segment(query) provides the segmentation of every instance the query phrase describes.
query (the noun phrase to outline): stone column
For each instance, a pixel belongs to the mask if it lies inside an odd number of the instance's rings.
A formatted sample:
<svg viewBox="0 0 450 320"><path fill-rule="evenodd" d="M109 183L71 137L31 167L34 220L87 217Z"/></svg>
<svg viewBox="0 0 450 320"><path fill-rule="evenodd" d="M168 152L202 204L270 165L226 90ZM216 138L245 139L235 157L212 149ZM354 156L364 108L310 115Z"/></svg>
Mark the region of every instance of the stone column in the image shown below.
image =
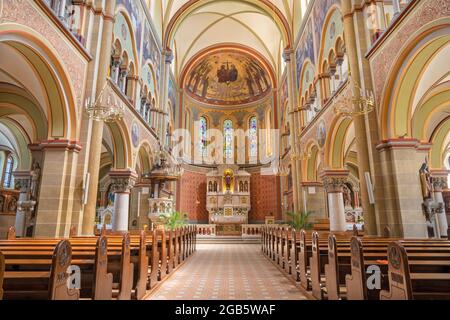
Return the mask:
<svg viewBox="0 0 450 320"><path fill-rule="evenodd" d="M37 199L38 205L36 217L34 237L68 237L72 223L72 219L75 195L78 188L76 176L76 172L78 161L78 154L82 148L79 144L65 140L53 140L43 142L39 145L35 145L29 146L30 150L35 152L42 151L42 161L40 177L40 186Z"/></svg>
<svg viewBox="0 0 450 320"><path fill-rule="evenodd" d="M377 146L380 155L382 167L381 168L381 174L384 182L378 186L384 194L386 225L390 227L393 236L408 238L427 238L428 234L427 230L426 219L422 206L423 202L423 195L420 183L419 171L428 154L430 145L423 145L416 139L389 139Z"/></svg>
<svg viewBox="0 0 450 320"><path fill-rule="evenodd" d="M442 238L448 237L448 230L449 226L446 215L445 208L445 202L443 196L443 190L447 188L448 170L443 170L441 171L432 171L432 175L433 193L434 201L439 204L442 204L442 209L438 210L437 214L437 218L439 225L440 234Z"/></svg>
<svg viewBox="0 0 450 320"><path fill-rule="evenodd" d="M300 127L296 120L295 113L295 101L296 103L295 94L295 73L293 69L295 64L293 63L294 59L294 50L290 49L286 49L283 54L283 58L286 64L287 74L288 96L289 94L288 104L291 140L292 145L292 150L295 151L298 144L298 138L296 133L300 131ZM300 174L300 168L298 159L295 157L291 157L291 167L293 183L293 193L294 211L297 212L301 210L300 201L300 195L299 186L301 181L299 180Z"/></svg>
<svg viewBox="0 0 450 320"><path fill-rule="evenodd" d="M368 136L365 116L355 116L353 119L355 131L359 174L361 189L361 204L364 212L365 230L368 235L376 235L379 233L375 211L375 207L370 203L365 174L367 172L371 173L374 183L376 180L371 168L372 147L369 149L370 140L368 140ZM352 0L342 0L341 6L344 19L344 35L350 68L355 84L361 88L369 90L371 85L371 80L367 80L370 75L370 70L365 63L360 67L359 57L364 56L361 46L364 41L363 35L359 35L360 37L359 42L355 30L355 26L358 22L358 29L361 25L361 30L365 30L360 17L355 17L355 12L352 7ZM366 117L368 125L372 125L376 128L376 110ZM355 99L360 98L360 92L355 88L351 88ZM378 137L373 134L371 138L378 142ZM365 77L362 86L361 75Z"/></svg>
<svg viewBox="0 0 450 320"><path fill-rule="evenodd" d="M115 195L114 210L114 214L112 223L113 225L113 231L128 231L129 227L129 212L130 190L134 187L137 177L135 173L131 171L113 171L109 173L111 179L112 189Z"/></svg>
<svg viewBox="0 0 450 320"><path fill-rule="evenodd" d="M14 176L15 188L20 190L19 198L17 204L17 209L15 223L16 235L19 237L24 237L26 234L26 226L27 220L31 215L31 213L35 206L36 202L30 200L30 191L31 175L29 171L17 171L13 173Z"/></svg>
<svg viewBox="0 0 450 320"><path fill-rule="evenodd" d="M343 188L347 180L349 172L345 170L339 171L333 171L324 171L322 178L325 189L327 194L328 202L328 208L330 220L330 232L343 232L347 229L345 212L345 208L343 194Z"/></svg>
<svg viewBox="0 0 450 320"><path fill-rule="evenodd" d="M96 211L99 174L102 145L103 131L104 123L101 121L92 121L91 135L89 145L88 166L87 171L90 175L89 185L88 186L89 190L87 202L83 212L82 227L82 235L93 235L94 231ZM96 95L92 101L95 101L106 83L110 65L111 53L112 46L111 41L113 33L114 21L115 1L106 1L105 7L102 26L101 31L101 45L98 54L98 73L96 87ZM90 63L96 63L95 60Z"/></svg>
<svg viewBox="0 0 450 320"><path fill-rule="evenodd" d="M170 67L173 61L174 57L173 52L167 49L164 53L164 63L165 61L164 69L162 89L161 102L160 106L162 110L161 119L162 123L161 124L161 131L159 136L162 145L164 145L166 140L164 138L167 128L168 117L165 115L168 115L168 109L167 111L168 101L169 88L170 72Z"/></svg>

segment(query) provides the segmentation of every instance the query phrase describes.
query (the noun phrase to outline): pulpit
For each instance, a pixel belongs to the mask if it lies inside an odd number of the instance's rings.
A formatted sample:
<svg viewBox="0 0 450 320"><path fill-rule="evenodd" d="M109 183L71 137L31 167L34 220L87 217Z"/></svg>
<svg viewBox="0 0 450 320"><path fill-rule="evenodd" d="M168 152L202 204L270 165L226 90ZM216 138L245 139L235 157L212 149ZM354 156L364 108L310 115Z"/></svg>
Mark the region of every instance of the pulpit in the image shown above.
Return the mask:
<svg viewBox="0 0 450 320"><path fill-rule="evenodd" d="M209 215L209 224L216 224L217 235L228 236L242 235L242 225L248 224L248 216L250 209L250 174L244 170L235 165L222 165L207 174L207 208Z"/></svg>

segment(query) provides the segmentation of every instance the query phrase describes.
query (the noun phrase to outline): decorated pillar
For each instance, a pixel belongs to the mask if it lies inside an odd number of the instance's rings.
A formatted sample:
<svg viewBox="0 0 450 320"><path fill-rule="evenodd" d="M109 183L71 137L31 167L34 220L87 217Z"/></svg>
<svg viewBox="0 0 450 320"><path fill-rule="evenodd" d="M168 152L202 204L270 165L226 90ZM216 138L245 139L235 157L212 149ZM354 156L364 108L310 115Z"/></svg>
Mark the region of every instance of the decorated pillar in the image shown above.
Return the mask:
<svg viewBox="0 0 450 320"><path fill-rule="evenodd" d="M330 170L328 171L324 171L321 177L327 194L328 202L328 207L330 222L330 232L343 232L347 230L344 201L343 190L345 184L348 178L349 172L345 170Z"/></svg>
<svg viewBox="0 0 450 320"><path fill-rule="evenodd" d="M129 227L129 215L130 193L136 182L137 176L134 172L130 171L113 171L109 173L111 180L112 192L113 190L115 198L114 205L114 214L112 224L113 231L128 231Z"/></svg>
<svg viewBox="0 0 450 320"><path fill-rule="evenodd" d="M297 134L300 130L300 125L297 123L295 115L295 75L294 68L295 64L293 63L294 57L294 50L290 49L286 49L283 54L283 57L286 64L287 74L287 79L288 91L289 99L288 97L289 120L291 128L290 132L291 136L291 141L293 144L293 148L291 152L295 152L297 148L295 147L298 145L297 140L298 139ZM295 157L291 157L291 167L293 183L293 195L294 211L297 212L301 210L299 197L300 173L300 168L298 159L294 156Z"/></svg>
<svg viewBox="0 0 450 320"><path fill-rule="evenodd" d="M446 215L445 208L445 202L443 196L443 191L447 188L448 174L449 173L446 169L441 171L432 171L431 176L432 174L433 195L434 201L438 204L436 214L436 218L438 223L440 236L443 238L448 238L448 230L449 226Z"/></svg>
<svg viewBox="0 0 450 320"><path fill-rule="evenodd" d="M87 201L83 211L82 230L82 235L93 235L94 231L95 223L97 200L97 195L102 145L104 122L102 121L92 120L91 134L89 144L88 166L87 171L89 178ZM106 83L109 71L111 56L111 50L112 46L111 41L113 34L114 21L115 1L107 1L105 4L103 19L99 24L103 26L99 30L101 33L101 45L97 54L97 59L90 64L98 63L98 75L96 81L96 87L95 96L91 101L95 101L100 94Z"/></svg>
<svg viewBox="0 0 450 320"><path fill-rule="evenodd" d="M28 171L17 171L13 173L14 176L15 188L20 190L19 198L17 204L17 209L15 223L16 235L19 237L26 237L26 230L27 220L29 220L34 209L36 202L31 200L30 197L31 173Z"/></svg>

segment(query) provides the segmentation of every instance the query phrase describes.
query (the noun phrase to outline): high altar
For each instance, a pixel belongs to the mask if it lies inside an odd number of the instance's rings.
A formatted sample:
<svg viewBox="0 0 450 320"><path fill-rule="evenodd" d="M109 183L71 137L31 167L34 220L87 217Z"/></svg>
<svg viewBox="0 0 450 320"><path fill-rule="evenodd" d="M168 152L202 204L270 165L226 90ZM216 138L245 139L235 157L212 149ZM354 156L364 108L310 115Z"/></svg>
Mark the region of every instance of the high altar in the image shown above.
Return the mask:
<svg viewBox="0 0 450 320"><path fill-rule="evenodd" d="M216 224L217 235L241 235L241 224L248 224L248 216L250 209L250 174L244 170L240 170L238 166L234 165L222 165L207 174L207 208L209 215L209 224Z"/></svg>

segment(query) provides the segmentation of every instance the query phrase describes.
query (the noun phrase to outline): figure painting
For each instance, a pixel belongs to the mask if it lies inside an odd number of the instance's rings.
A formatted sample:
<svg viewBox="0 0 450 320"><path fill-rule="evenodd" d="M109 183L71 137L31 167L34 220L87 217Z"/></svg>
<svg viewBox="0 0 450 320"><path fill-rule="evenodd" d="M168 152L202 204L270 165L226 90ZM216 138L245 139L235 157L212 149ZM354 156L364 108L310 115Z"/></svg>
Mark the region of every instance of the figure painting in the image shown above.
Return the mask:
<svg viewBox="0 0 450 320"><path fill-rule="evenodd" d="M202 102L214 105L233 105L249 103L259 100L267 96L271 88L271 83L267 72L261 64L255 59L246 54L229 50L207 56L198 61L187 74L185 85L186 92L192 97Z"/></svg>

